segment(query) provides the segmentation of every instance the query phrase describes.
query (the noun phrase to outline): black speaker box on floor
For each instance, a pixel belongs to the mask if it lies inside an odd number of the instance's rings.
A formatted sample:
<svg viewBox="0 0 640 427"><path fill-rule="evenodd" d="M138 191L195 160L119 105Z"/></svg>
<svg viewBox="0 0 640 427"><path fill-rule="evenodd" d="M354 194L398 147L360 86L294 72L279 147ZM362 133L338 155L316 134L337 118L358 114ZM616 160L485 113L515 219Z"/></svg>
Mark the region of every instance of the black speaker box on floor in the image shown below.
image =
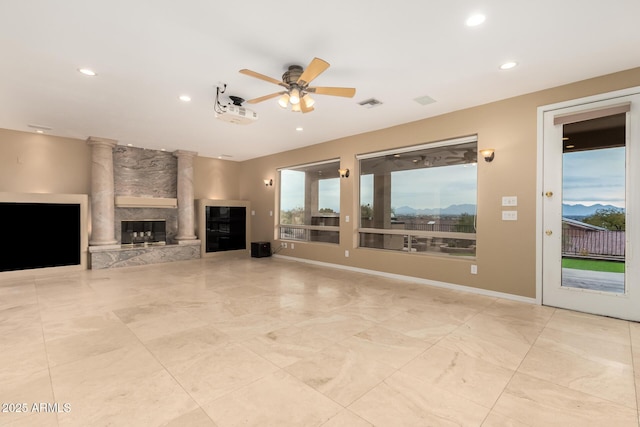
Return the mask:
<svg viewBox="0 0 640 427"><path fill-rule="evenodd" d="M271 257L271 251L270 242L251 242L251 257L261 258L262 257Z"/></svg>

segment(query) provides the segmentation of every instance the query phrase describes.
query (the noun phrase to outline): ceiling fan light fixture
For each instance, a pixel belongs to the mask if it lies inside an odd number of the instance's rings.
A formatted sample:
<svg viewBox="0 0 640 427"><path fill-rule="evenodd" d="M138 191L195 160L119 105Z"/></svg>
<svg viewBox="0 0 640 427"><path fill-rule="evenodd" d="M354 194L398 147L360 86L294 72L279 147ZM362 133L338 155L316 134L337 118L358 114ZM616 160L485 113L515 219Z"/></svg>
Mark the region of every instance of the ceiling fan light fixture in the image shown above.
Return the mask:
<svg viewBox="0 0 640 427"><path fill-rule="evenodd" d="M297 103L292 105L291 111L294 112L301 112L301 107L299 102Z"/></svg>
<svg viewBox="0 0 640 427"><path fill-rule="evenodd" d="M300 93L299 89L295 87L291 89L289 96L289 101L292 105L296 105L299 104L300 100Z"/></svg>
<svg viewBox="0 0 640 427"><path fill-rule="evenodd" d="M283 108L287 108L288 106L289 100L290 98L288 94L286 93L282 95L278 101L279 105Z"/></svg>
<svg viewBox="0 0 640 427"><path fill-rule="evenodd" d="M315 101L309 94L305 94L302 98L302 100L307 108L311 108L315 103Z"/></svg>

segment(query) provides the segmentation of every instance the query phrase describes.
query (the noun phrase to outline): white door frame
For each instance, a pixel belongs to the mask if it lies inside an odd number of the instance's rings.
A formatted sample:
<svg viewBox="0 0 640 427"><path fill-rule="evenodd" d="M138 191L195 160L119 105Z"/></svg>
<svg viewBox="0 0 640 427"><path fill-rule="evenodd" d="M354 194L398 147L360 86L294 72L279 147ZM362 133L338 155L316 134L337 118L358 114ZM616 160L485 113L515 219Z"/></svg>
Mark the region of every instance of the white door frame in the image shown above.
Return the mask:
<svg viewBox="0 0 640 427"><path fill-rule="evenodd" d="M574 107L582 106L588 108L589 104L640 94L640 86L596 95L538 107L537 112L537 165L536 202L536 303L541 305L543 300L543 240L544 236L543 225L543 201L544 163L543 159L544 137L544 114L551 111ZM640 289L640 284L636 284L635 287Z"/></svg>

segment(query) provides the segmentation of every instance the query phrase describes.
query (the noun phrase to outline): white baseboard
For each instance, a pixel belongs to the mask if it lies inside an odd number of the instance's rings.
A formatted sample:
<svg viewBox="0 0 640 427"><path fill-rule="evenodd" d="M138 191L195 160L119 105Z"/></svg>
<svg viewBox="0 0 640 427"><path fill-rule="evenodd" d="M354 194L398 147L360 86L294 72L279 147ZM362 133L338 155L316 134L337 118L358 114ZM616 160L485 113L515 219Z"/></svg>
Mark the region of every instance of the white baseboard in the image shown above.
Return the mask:
<svg viewBox="0 0 640 427"><path fill-rule="evenodd" d="M470 293L520 302L534 304L539 304L535 298L526 297L505 293L477 288L443 282L409 276L390 273L367 269L324 262L275 254L272 257L327 267L362 273L377 276L414 283Z"/></svg>

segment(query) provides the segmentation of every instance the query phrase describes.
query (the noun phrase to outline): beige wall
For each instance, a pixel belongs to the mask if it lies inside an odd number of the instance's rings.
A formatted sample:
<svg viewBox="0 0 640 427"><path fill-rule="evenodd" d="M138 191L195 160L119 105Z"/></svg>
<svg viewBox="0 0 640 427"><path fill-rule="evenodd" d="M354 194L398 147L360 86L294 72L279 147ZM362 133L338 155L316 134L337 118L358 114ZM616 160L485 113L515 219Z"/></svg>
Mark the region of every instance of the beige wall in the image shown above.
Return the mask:
<svg viewBox="0 0 640 427"><path fill-rule="evenodd" d="M229 200L238 200L240 196L239 190L240 186L239 182L240 164L236 162L204 157L196 157L194 165L194 196L195 200L202 199Z"/></svg>
<svg viewBox="0 0 640 427"><path fill-rule="evenodd" d="M536 227L537 133L537 107L549 104L640 85L640 68L631 70L526 95L378 131L354 136L244 162L240 166L240 197L251 201L256 214L252 219L252 240L273 240L277 207L277 168L339 157L343 166L353 170L352 178L341 180L341 245L296 243L294 250L282 249L279 253L284 255L398 274L535 298ZM496 148L495 160L491 163L480 161L478 165L478 223L476 260L450 259L426 255L399 253L357 248L355 228L359 214L357 195L358 175L356 154L458 137L477 133L479 148ZM501 221L501 196L518 196L518 221ZM274 187L265 187L261 180L274 177ZM478 264L478 275L470 275L470 264ZM344 223L345 214L353 219L351 223ZM345 258L345 250L350 250L350 258ZM269 211L274 211L274 216L269 216Z"/></svg>
<svg viewBox="0 0 640 427"><path fill-rule="evenodd" d="M90 147L83 141L75 139L55 137L46 135L0 129L0 192L29 193L86 194L90 193L91 155Z"/></svg>

